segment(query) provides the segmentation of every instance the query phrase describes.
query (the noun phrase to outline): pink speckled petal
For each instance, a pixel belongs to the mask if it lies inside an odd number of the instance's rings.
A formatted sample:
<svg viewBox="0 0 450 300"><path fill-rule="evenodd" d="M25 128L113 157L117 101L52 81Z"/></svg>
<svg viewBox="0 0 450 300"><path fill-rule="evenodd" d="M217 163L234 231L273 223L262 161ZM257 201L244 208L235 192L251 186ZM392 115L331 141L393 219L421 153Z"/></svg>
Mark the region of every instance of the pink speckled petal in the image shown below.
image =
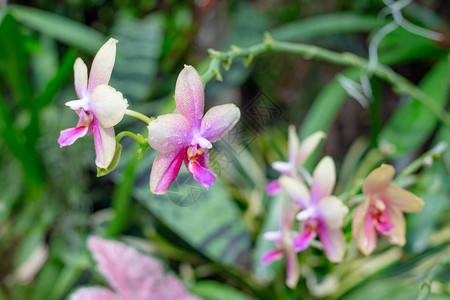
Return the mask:
<svg viewBox="0 0 450 300"><path fill-rule="evenodd" d="M156 158L153 164L150 177L150 188L152 193L157 194L162 194L166 193L170 186L177 176L184 158L186 154L186 148L178 149L174 151L165 153L159 153Z"/></svg>
<svg viewBox="0 0 450 300"><path fill-rule="evenodd" d="M74 83L76 92L79 99L81 99L85 97L86 96L87 88L88 77L87 72L87 67L86 65L81 58L77 58L74 64Z"/></svg>
<svg viewBox="0 0 450 300"><path fill-rule="evenodd" d="M273 261L280 260L283 256L283 251L281 250L269 250L269 251L262 255L261 260L262 263L267 265L272 263Z"/></svg>
<svg viewBox="0 0 450 300"><path fill-rule="evenodd" d="M275 181L271 181L266 187L266 192L269 196L273 196L281 192L282 190L282 188L278 181L279 180L273 180Z"/></svg>
<svg viewBox="0 0 450 300"><path fill-rule="evenodd" d="M108 128L103 128L95 118L94 118L92 122L92 128L94 136L94 142L95 146L96 158L95 162L98 167L103 168L107 168L111 162L114 156L116 145L114 127Z"/></svg>
<svg viewBox="0 0 450 300"><path fill-rule="evenodd" d="M126 110L128 106L127 100L123 97L122 93L109 86L110 85L102 84L95 87L90 98L89 104L89 108L103 128L107 128L112 127L118 124L123 118Z"/></svg>
<svg viewBox="0 0 450 300"><path fill-rule="evenodd" d="M383 164L378 168L372 171L368 176L365 181L362 189L365 195L369 195L367 194L373 193L372 194L380 192L384 189L388 187L389 184L392 180L395 174L395 170L393 166L387 164Z"/></svg>
<svg viewBox="0 0 450 300"><path fill-rule="evenodd" d="M193 129L198 130L200 129L204 106L204 94L203 85L200 77L196 70L191 66L186 66L180 73L177 80L175 90L175 99L177 112L185 116L189 121Z"/></svg>
<svg viewBox="0 0 450 300"><path fill-rule="evenodd" d="M313 182L311 188L311 196L312 202L316 203L322 198L328 196L332 193L336 180L336 174L335 167L332 157L326 156L320 161L318 165L315 169L313 175Z"/></svg>
<svg viewBox="0 0 450 300"><path fill-rule="evenodd" d="M147 290L164 277L164 266L160 261L150 256L142 254L133 248L122 243L97 237L90 237L88 240L88 247L91 253L99 271L107 280L110 285L122 296L121 299L137 299L137 296L140 295L142 290ZM146 297L152 296L148 291Z"/></svg>
<svg viewBox="0 0 450 300"><path fill-rule="evenodd" d="M370 213L364 210L367 203L362 203L355 209L354 214L352 220L352 237L356 243L361 252L365 255L369 255L373 252L376 247L377 243L377 233L374 226L374 221Z"/></svg>
<svg viewBox="0 0 450 300"><path fill-rule="evenodd" d="M152 288L151 292L145 296L141 297L135 300L200 300L200 298L189 293L177 277L172 274L167 274L164 279L159 282L156 286ZM151 295L153 297L148 297Z"/></svg>
<svg viewBox="0 0 450 300"><path fill-rule="evenodd" d="M123 300L122 298L115 294L110 290L105 288L97 287L84 287L86 288L81 288L76 291L71 295L69 299L72 300Z"/></svg>
<svg viewBox="0 0 450 300"><path fill-rule="evenodd" d="M96 55L93 61L90 72L88 85L88 89L87 93L90 94L92 93L95 87L101 84L108 84L111 75L115 60L116 52L116 43L119 42L111 37L99 50Z"/></svg>
<svg viewBox="0 0 450 300"><path fill-rule="evenodd" d="M150 146L159 152L164 152L162 153L170 152L185 146L189 145L192 138L192 131L188 120L182 115L178 113L171 114L160 115L156 120L150 122L148 128L149 132L148 141Z"/></svg>
<svg viewBox="0 0 450 300"><path fill-rule="evenodd" d="M207 189L209 189L209 188L215 180L216 176L212 171L205 167L201 166L199 162L195 161L190 161L187 167L189 172L192 174L194 179Z"/></svg>
<svg viewBox="0 0 450 300"><path fill-rule="evenodd" d="M336 229L332 229L324 222L319 222L318 228L320 241L322 242L323 247L326 257L332 262L339 262L343 259L345 252L346 247L344 235L341 228Z"/></svg>
<svg viewBox="0 0 450 300"><path fill-rule="evenodd" d="M74 143L77 139L82 137L86 135L88 132L88 126L79 126L79 127L62 130L58 139L58 144L59 142L60 147L67 146L68 146Z"/></svg>
<svg viewBox="0 0 450 300"><path fill-rule="evenodd" d="M236 105L232 104L225 104L223 105L215 106L208 110L201 122L201 136L205 138L211 142L215 142L225 135L228 131L234 127L240 118L240 110Z"/></svg>

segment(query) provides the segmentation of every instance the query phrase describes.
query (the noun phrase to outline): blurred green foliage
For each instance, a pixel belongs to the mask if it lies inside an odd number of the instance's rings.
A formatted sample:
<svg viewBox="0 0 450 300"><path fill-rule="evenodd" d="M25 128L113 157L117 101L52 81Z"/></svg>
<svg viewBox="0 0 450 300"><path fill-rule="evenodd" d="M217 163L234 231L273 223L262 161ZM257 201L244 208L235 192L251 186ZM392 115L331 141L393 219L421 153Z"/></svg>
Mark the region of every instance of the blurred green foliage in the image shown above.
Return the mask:
<svg viewBox="0 0 450 300"><path fill-rule="evenodd" d="M155 252L183 279L193 292L206 299L316 299L318 290L328 299L409 299L417 297L421 283L435 265L447 266L437 276L429 299L446 299L450 294L448 262L450 227L450 150L430 167L400 183L409 186L426 201L424 212L408 216L408 243L404 249L390 248L382 241L375 256L363 258L350 240L345 261L338 265L330 264L316 248L299 254L303 276L296 291L285 288L283 262L264 267L258 259L271 245L262 239L263 232L277 228L280 199L265 195L266 178L277 178L269 163L286 157L286 135L288 123L298 126L301 139L318 130L327 131L328 139L307 165L310 170L323 154L333 155L340 171L338 190L343 193L382 162L392 162L400 171L420 154L441 141L450 142L450 131L418 101L397 97L386 83L371 79L374 101L368 109L360 108L334 77L340 72L357 81L361 74L357 68L346 69L286 54L269 54L256 58L248 69L239 61L233 62L228 72L222 72L223 82L212 81L206 85L206 106L235 101L244 113L237 132L212 150L212 168L219 180L206 192L183 170L167 195L152 195L148 187L148 179L155 152L149 149L139 161L136 157L136 149L127 138L123 139L123 156L117 169L106 177L97 178L91 137L81 139L69 148L60 149L56 143L59 131L75 125L75 115L63 104L75 97L72 81L72 67L76 57L81 56L89 65L98 48L111 36L119 39L117 59L110 84L127 96L131 107L150 116L173 110L173 93L176 77L184 64L193 64L203 71L207 68L208 48L227 49L233 44L243 47L260 42L266 30L277 40L305 42L338 51L349 51L367 58L367 46L372 34L388 22L377 15L383 7L382 1L327 1L322 6L313 1L108 1L75 0L66 2L29 1L28 5L10 4L0 8L0 188L0 299L64 299L76 286L102 280L94 271L84 244L88 235L95 234L123 239L145 251ZM436 43L398 28L381 41L378 59L416 84L448 114L449 58L448 45ZM448 30L449 12L442 9L447 1L418 1L405 9L405 16L415 24L435 30ZM282 114L259 120L250 113L262 92ZM21 266L27 265L38 247L48 248L48 258L27 277L20 273ZM146 128L126 117L116 131L126 128L146 135ZM328 280L337 281L336 286L324 285Z"/></svg>

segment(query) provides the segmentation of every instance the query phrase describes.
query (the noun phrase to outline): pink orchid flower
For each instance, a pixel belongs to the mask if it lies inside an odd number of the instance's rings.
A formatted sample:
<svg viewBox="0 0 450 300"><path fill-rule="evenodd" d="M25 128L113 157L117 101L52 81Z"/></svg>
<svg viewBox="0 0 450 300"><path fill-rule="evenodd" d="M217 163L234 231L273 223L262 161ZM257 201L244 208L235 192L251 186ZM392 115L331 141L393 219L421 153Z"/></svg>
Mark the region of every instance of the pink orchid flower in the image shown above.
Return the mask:
<svg viewBox="0 0 450 300"><path fill-rule="evenodd" d="M290 125L288 131L288 162L277 161L272 164L272 168L280 172L282 176L287 176L298 177L301 181L301 176L297 176L299 171L308 158L316 148L322 139L325 138L326 134L320 131L313 134L308 137L300 144L296 130L294 125ZM267 194L272 196L282 191L282 189L278 180L274 180L267 185L266 190Z"/></svg>
<svg viewBox="0 0 450 300"><path fill-rule="evenodd" d="M142 254L125 244L96 237L90 237L88 240L88 247L97 265L97 269L106 279L112 289L101 287L84 287L79 289L70 296L70 300L171 300L175 299L186 300L200 300L199 298L189 293L178 279L171 274L165 274L163 264L158 260L150 256Z"/></svg>
<svg viewBox="0 0 450 300"><path fill-rule="evenodd" d="M288 176L284 176L280 178L280 184L290 197L302 210L297 214L297 219L301 222L300 233L293 238L294 249L298 252L305 250L316 237L318 235L323 247L325 254L330 261L335 262L340 262L343 258L345 251L345 241L342 229L348 209L339 198L331 195L336 179L334 162L331 157L326 156L320 161L313 173L313 179L310 192L304 183L295 178Z"/></svg>
<svg viewBox="0 0 450 300"><path fill-rule="evenodd" d="M127 100L123 98L123 94L108 85L114 64L116 52L116 46L117 40L111 38L100 48L93 61L91 68L90 75L88 81L87 67L81 58L77 58L74 64L74 73L75 89L79 99L67 102L66 105L76 112L79 117L77 127L62 130L58 141L60 147L72 145L77 139L89 134L93 133L96 153L96 165L101 168L107 168L112 161L115 151L116 146L115 135L113 126L117 125L122 119L128 106Z"/></svg>
<svg viewBox="0 0 450 300"><path fill-rule="evenodd" d="M177 113L167 114L160 116L148 125L149 134L148 141L150 146L159 152L153 164L150 179L150 190L156 194L165 194L176 177L183 161L195 180L208 189L217 177L209 168L209 154L208 149L212 148L212 144L226 134L238 121L240 117L240 110L233 104L226 104L213 107L203 116L204 106L204 93L201 78L195 69L191 66L185 66L178 76L175 91L175 98Z"/></svg>
<svg viewBox="0 0 450 300"><path fill-rule="evenodd" d="M284 212L284 204L282 207L281 214L282 216L280 224L280 229L277 231L264 232L263 238L274 243L277 249L270 250L261 257L261 262L267 265L274 261L282 259L285 255L286 277L286 285L291 288L296 288L300 275L299 265L298 261L297 252L294 248L293 237L297 232L290 230L295 220L295 215L298 210L297 206L289 202L289 208Z"/></svg>
<svg viewBox="0 0 450 300"><path fill-rule="evenodd" d="M395 174L395 169L390 165L385 164L370 173L366 179L363 186L363 192L366 196L366 201L358 206L354 213L352 221L352 236L360 250L364 255L368 255L372 253L376 247L377 241L377 231L387 239L392 244L400 246L404 246L406 242L405 238L406 224L403 212L420 212L424 204L423 200L416 196L412 193L394 185L389 185Z"/></svg>

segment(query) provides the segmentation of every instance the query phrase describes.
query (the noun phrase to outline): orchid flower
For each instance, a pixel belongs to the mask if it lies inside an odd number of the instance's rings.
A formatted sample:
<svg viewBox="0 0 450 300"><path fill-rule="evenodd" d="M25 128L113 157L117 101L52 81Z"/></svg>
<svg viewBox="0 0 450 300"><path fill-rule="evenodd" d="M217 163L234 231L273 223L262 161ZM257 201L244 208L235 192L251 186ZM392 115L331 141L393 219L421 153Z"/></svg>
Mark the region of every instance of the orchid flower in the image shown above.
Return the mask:
<svg viewBox="0 0 450 300"><path fill-rule="evenodd" d="M122 119L128 106L127 100L123 98L123 94L108 85L114 64L116 52L116 46L117 40L111 38L100 48L93 61L91 68L90 75L88 81L87 67L81 58L77 58L74 64L74 73L75 89L79 99L67 102L66 105L76 112L79 117L77 127L62 130L58 141L60 147L72 145L77 139L89 134L93 133L95 146L96 158L96 165L101 168L107 168L111 162L114 156L116 146L115 135L113 126L117 125Z"/></svg>
<svg viewBox="0 0 450 300"><path fill-rule="evenodd" d="M406 224L403 212L420 212L424 204L423 200L416 196L412 193L390 183L394 176L396 170L390 165L385 164L370 173L366 179L363 186L363 192L366 197L365 202L359 205L355 210L352 221L352 236L360 250L365 255L371 254L376 247L377 241L377 232L384 236L390 243L400 246L404 246L406 242L405 238Z"/></svg>
<svg viewBox="0 0 450 300"><path fill-rule="evenodd" d="M277 231L264 232L263 238L274 243L277 249L267 251L261 258L262 263L268 265L274 261L279 260L285 255L286 277L286 285L291 288L295 288L296 287L300 276L297 252L294 248L293 239L293 235L297 235L297 232L290 230L295 220L295 215L299 208L294 204L290 202L289 207L285 212L284 210L284 205L281 210L281 216L280 229Z"/></svg>
<svg viewBox="0 0 450 300"><path fill-rule="evenodd" d="M310 192L304 183L295 178L288 176L282 176L280 179L280 184L290 197L302 209L297 215L297 219L301 222L300 233L293 238L294 249L298 252L305 250L316 237L318 235L323 247L325 254L330 261L335 262L340 262L344 256L345 250L345 241L342 229L348 209L339 198L331 195L336 179L334 161L328 156L323 158L313 172L313 179Z"/></svg>
<svg viewBox="0 0 450 300"><path fill-rule="evenodd" d="M203 116L204 106L204 93L201 78L195 69L191 66L185 66L178 76L175 91L175 98L177 113L165 114L150 122L148 128L149 132L148 141L150 146L159 152L153 164L150 179L150 190L156 194L165 194L176 177L183 161L195 180L208 189L217 177L209 168L209 149L237 123L240 117L240 110L233 104L226 104L213 107Z"/></svg>
<svg viewBox="0 0 450 300"><path fill-rule="evenodd" d="M325 133L320 131L315 133L308 137L300 144L296 131L295 126L290 125L288 131L288 162L277 161L272 164L272 168L280 172L282 176L289 176L298 177L301 181L301 177L297 175L297 173L320 142L326 135ZM278 193L282 190L278 180L274 180L267 185L266 190L267 194L272 196Z"/></svg>
<svg viewBox="0 0 450 300"><path fill-rule="evenodd" d="M171 274L164 274L164 266L160 261L150 256L142 254L125 244L96 237L90 237L88 240L88 247L97 265L97 269L106 279L112 289L101 287L84 287L79 289L70 296L70 300L171 300L175 299L186 300L200 300L199 298L189 293L178 279Z"/></svg>

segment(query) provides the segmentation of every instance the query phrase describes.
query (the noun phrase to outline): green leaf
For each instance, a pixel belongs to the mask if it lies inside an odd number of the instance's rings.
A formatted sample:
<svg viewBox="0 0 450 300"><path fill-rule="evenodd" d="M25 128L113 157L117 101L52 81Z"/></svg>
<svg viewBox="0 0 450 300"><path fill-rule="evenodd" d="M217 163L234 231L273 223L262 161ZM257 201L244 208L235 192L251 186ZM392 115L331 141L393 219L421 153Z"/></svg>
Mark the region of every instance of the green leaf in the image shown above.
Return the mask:
<svg viewBox="0 0 450 300"><path fill-rule="evenodd" d="M118 40L116 61L114 71L111 78L111 85L121 91L132 102L145 99L149 94L154 80L158 70L159 57L160 57L164 33L164 20L161 14L152 14L141 20L135 19L128 17L121 17L111 31L111 35Z"/></svg>
<svg viewBox="0 0 450 300"><path fill-rule="evenodd" d="M97 177L101 177L106 175L112 172L118 165L120 161L122 155L123 149L122 145L120 143L116 143L116 147L115 151L114 156L110 164L106 169L104 168L97 167Z"/></svg>
<svg viewBox="0 0 450 300"><path fill-rule="evenodd" d="M28 59L27 54L24 49L24 38L18 23L12 16L8 14L3 19L0 26L0 74L6 81L14 92L21 104L28 108L32 108L31 97L31 85L28 79L27 72L27 65Z"/></svg>
<svg viewBox="0 0 450 300"><path fill-rule="evenodd" d="M105 37L100 33L89 27L81 23L59 15L54 13L49 12L29 7L17 5L8 5L9 11L22 23L28 27L63 43L70 45L87 52L92 55L96 53L101 46L105 41Z"/></svg>
<svg viewBox="0 0 450 300"><path fill-rule="evenodd" d="M249 254L251 239L244 225L240 211L233 200L221 184L218 177L213 185L207 190L194 180L185 167L181 168L180 172L167 193L163 195L155 195L150 192L148 180L151 165L156 153L145 156L139 161L137 185L133 192L135 198L151 211L153 215L191 246L210 259L224 265L247 266L249 262ZM205 220L214 220L209 223Z"/></svg>
<svg viewBox="0 0 450 300"><path fill-rule="evenodd" d="M231 287L219 282L213 281L202 280L195 283L196 284L189 288L192 292L206 300L226 300L230 299L237 300L249 300L254 299L247 295Z"/></svg>
<svg viewBox="0 0 450 300"><path fill-rule="evenodd" d="M380 134L379 141L382 144L387 144L395 146L396 151L393 156L398 157L404 154L412 151L423 144L430 136L433 132L438 122L437 118L434 114L424 107L424 105L418 101L410 99L396 110ZM439 61L429 72L423 79L419 86L425 94L426 94L440 107L444 108L448 98L448 87L449 69L448 60L445 58Z"/></svg>

